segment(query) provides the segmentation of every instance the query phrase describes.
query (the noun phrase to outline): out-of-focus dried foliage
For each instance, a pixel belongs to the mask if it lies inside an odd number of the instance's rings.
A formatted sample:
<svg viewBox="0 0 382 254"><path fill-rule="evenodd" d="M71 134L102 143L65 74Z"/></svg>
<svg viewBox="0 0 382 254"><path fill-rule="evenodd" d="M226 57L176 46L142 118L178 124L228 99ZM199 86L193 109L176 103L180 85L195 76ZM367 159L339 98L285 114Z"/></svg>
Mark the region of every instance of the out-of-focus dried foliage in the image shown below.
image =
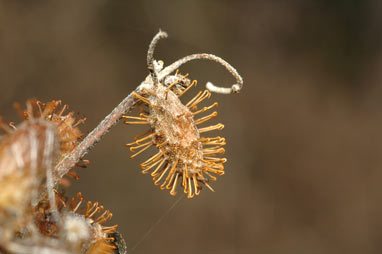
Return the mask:
<svg viewBox="0 0 382 254"><path fill-rule="evenodd" d="M8 105L37 96L42 99L59 98L85 113L88 119L84 129L88 130L146 75L146 59L142 57L147 50L147 43L159 27L171 33L167 42L159 45L158 58L168 62L201 49L221 55L236 65L248 84L241 94L228 100L217 97L221 122L226 124L224 135L229 146L226 153L225 174L214 185L215 193L205 192L190 204L182 201L141 244L134 253L175 253L182 249L183 254L204 253L227 253L250 254L254 253L333 254L378 254L382 252L382 174L381 107L382 81L381 0L345 1L214 0L176 1L142 1L71 0L65 1L0 1L0 113L6 120L15 121L14 113ZM151 179L137 172L137 160L128 160L125 149L115 149L141 130L138 126L117 126L87 158L92 161L92 168L81 173L87 176L71 186L71 196L80 191L91 200L98 200L111 210L122 234L127 237L129 246L134 245L173 202L172 196L158 194L155 186L142 188ZM183 70L196 75L200 85L210 76L222 83L231 78L220 67L205 69L206 63L189 63ZM135 179L127 184L125 179ZM187 237L180 237L180 230Z"/></svg>
<svg viewBox="0 0 382 254"><path fill-rule="evenodd" d="M52 101L45 104L35 100L29 100L25 111L16 103L16 108L25 120L17 126L12 122L8 126L1 122L1 126L5 134L0 137L0 253L12 254L45 253L60 253L113 254L117 247L114 243L114 238L108 235L115 233L117 226L104 226L102 225L113 217L109 210L105 210L97 203L87 202L86 207L82 213L80 207L84 199L80 192L69 203L67 197L57 190L61 179L56 176L54 169L59 160L74 149L77 145L82 135L77 125L83 123L83 119L75 121L72 112L65 114L68 105L58 108L60 101ZM55 193L52 199L48 193ZM73 172L68 174L76 178Z"/></svg>

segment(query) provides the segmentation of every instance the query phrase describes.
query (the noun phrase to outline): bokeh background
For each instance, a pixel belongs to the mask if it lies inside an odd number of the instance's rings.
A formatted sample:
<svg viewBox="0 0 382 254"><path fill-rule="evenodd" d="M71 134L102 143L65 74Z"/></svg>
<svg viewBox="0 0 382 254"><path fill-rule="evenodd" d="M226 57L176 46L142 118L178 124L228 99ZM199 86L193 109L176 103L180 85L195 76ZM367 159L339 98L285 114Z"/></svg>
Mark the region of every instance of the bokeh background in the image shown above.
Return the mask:
<svg viewBox="0 0 382 254"><path fill-rule="evenodd" d="M13 101L23 102L30 97L43 100L60 99L89 120L81 129L88 132L148 75L146 67L146 51L151 38L161 28L169 33L169 37L158 45L155 56L169 64L181 57L195 52L208 52L222 57L234 65L243 76L245 83L242 93L234 95L213 95L209 102L219 101L219 115L215 122L222 122L227 127L219 134L227 138L226 174L213 184L215 193L204 190L198 198L191 200L183 199L171 209L180 196L173 197L153 186L151 178L140 173L139 165L148 155L130 161L130 152L123 146L144 128L118 124L86 157L92 164L86 169L78 169L81 180L72 184L68 193L80 191L90 200L97 200L114 213L113 219L127 242L129 253L223 253L247 254L252 253L318 253L382 253L382 101L381 0L347 1L343 0L297 1L256 0L250 1L110 1L105 0L53 1L0 1L0 114L8 121L20 122L12 107ZM212 62L198 61L182 66L181 71L198 80L200 90L208 80L229 87L234 80L222 67Z"/></svg>

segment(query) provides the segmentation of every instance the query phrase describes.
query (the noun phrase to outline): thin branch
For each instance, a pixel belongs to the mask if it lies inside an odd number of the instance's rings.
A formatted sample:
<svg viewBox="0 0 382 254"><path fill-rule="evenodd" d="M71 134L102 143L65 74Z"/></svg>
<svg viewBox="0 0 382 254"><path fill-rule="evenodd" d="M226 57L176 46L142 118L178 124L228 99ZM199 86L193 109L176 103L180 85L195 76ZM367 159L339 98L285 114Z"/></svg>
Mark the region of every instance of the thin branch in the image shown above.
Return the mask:
<svg viewBox="0 0 382 254"><path fill-rule="evenodd" d="M86 155L92 148L95 144L99 142L102 137L120 120L123 114L129 112L132 108L137 100L134 96L133 97L131 92L110 114L103 119L93 131L89 133L86 137L70 154L65 157L56 165L55 169L55 173L58 178L62 178L68 171L76 165L78 161ZM147 84L142 83L135 91L140 92L142 86Z"/></svg>

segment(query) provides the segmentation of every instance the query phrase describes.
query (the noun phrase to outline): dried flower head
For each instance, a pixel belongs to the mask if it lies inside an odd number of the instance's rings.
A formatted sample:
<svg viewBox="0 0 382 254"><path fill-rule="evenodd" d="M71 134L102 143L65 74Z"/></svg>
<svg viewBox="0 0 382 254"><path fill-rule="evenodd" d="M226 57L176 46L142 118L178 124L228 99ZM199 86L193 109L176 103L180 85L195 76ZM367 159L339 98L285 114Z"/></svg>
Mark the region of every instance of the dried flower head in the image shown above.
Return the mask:
<svg viewBox="0 0 382 254"><path fill-rule="evenodd" d="M55 125L57 134L59 138L60 144L60 151L59 156L57 159L57 161L72 151L77 145L82 136L81 132L77 126L80 124L85 122L86 118L84 118L77 120L74 116L74 112L64 113L70 107L65 103L60 109L61 100L54 100L46 103L33 99L32 100L28 100L26 104L27 106L26 110L22 110L20 104L15 104L15 108L19 111L19 113L25 120L36 119L43 119L47 121L51 122Z"/></svg>
<svg viewBox="0 0 382 254"><path fill-rule="evenodd" d="M124 116L126 124L138 124L149 125L150 129L135 139L132 143L126 144L134 154L131 158L135 157L151 147L156 147L159 151L140 165L144 174L152 170L151 174L155 185L160 185L160 189L169 189L171 195L175 195L178 182L182 186L189 199L199 194L203 184L213 191L212 187L208 184L209 180L216 181L216 175L223 175L226 158L220 158L218 154L224 154L225 150L221 147L226 144L225 139L219 136L215 137L202 137L201 134L210 131L223 129L224 125L220 123L215 125L201 128L196 127L217 116L217 112L195 119L194 117L218 105L216 102L209 106L198 109L198 104L211 96L210 91L227 94L241 91L243 83L242 79L235 69L222 59L211 54L197 54L188 56L179 60L163 69L163 62L154 60L153 56L155 47L159 39L166 38L167 34L161 31L154 37L149 47L147 58L148 69L151 73L141 85L139 91L133 92L133 96L138 100L148 106L139 116ZM173 75L169 75L181 65L195 59L208 59L220 63L233 74L237 81L231 88L218 87L209 82L207 84L207 90L201 91L185 105L178 99L197 83L195 80L191 82L186 75L182 75L177 72Z"/></svg>
<svg viewBox="0 0 382 254"><path fill-rule="evenodd" d="M35 222L37 227L42 235L55 238L64 237L69 246L74 250L81 251L81 253L94 254L102 253L103 254L112 254L117 247L114 243L115 238L109 235L116 233L117 225L109 226L104 226L104 224L112 218L112 213L108 210L106 210L96 202L87 201L86 206L81 208L84 201L84 198L81 193L77 193L77 195L69 201L65 194L56 192L57 210L62 220L60 227L56 221L52 220L52 213L50 212L48 200L41 200L36 210Z"/></svg>
<svg viewBox="0 0 382 254"><path fill-rule="evenodd" d="M216 102L209 106L198 109L198 104L210 97L211 93L207 90L201 91L184 106L179 98L193 86L197 84L195 80L191 82L186 76L177 73L165 80L163 85L159 83L155 86L144 88L142 94L134 93L134 95L148 106L147 114L141 112L140 117L124 116L126 124L145 124L151 127L143 136L131 143L126 144L134 154L131 158L135 157L153 145L160 151L140 165L144 174L152 170L151 174L155 185L160 185L160 189L169 189L171 195L175 195L177 184L181 183L188 198L199 195L202 184L213 190L209 183L209 179L216 180L215 175L223 175L225 158L218 158L217 155L226 152L221 146L225 145L225 139L218 136L213 138L201 137L202 133L223 129L224 125L218 124L198 129L198 126L217 116L216 111L206 116L195 119L194 117L218 105Z"/></svg>
<svg viewBox="0 0 382 254"><path fill-rule="evenodd" d="M116 247L113 242L115 239L109 235L117 231L116 230L119 225L107 226L102 225L112 218L112 214L109 210L105 210L103 206L98 204L98 202L94 202L88 201L86 204L86 208L81 211L80 207L84 199L81 193L77 193L76 197L72 198L69 208L72 213L79 215L85 220L88 225L90 229L90 237L82 248L86 250L85 253L90 254L113 254Z"/></svg>

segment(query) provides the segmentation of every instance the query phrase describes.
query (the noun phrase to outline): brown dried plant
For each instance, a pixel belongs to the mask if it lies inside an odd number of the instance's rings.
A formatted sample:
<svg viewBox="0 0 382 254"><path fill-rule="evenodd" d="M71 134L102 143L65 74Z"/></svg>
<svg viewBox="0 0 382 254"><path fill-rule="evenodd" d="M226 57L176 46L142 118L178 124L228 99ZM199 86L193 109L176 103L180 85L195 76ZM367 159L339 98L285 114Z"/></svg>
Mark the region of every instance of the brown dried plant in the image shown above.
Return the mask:
<svg viewBox="0 0 382 254"><path fill-rule="evenodd" d="M153 56L156 45L159 40L168 36L165 32L159 31L150 44L147 56L147 63L150 73L142 83L130 94L92 131L85 138L77 126L86 119L75 120L73 112L66 113L68 105L60 106L62 101L52 101L45 103L35 100L28 100L24 111L18 103L14 105L24 121L17 125L13 123L6 124L0 120L0 126L6 133L0 137L0 254L27 254L31 253L68 254L80 253L93 254L126 253L126 246L122 237L116 230L118 225L109 226L103 225L112 218L111 212L96 202L88 202L83 206L84 198L80 192L70 200L65 195L65 188L69 185L66 176L79 179L73 169L77 166L83 167L89 162L82 159L93 146L121 119L125 119L126 124L146 124L150 129L135 138L134 142L126 144L134 154L132 158L155 146L159 151L141 164L142 172L151 174L155 185L160 185L160 189L167 189L175 196L177 185L181 185L189 198L199 195L203 185L213 191L208 180L216 181L216 175L223 175L226 159L217 156L224 153L225 139L219 136L213 137L201 137L203 133L224 128L222 124L199 128L197 126L217 116L217 112L195 119L193 118L217 106L217 102L198 109L199 103L211 96L211 92L227 94L240 92L243 85L242 79L235 69L221 58L208 54L196 54L185 57L164 68L162 61L156 61ZM197 84L196 80L192 81L187 76L181 74L176 70L183 64L194 59L205 59L215 61L223 65L236 79L236 83L230 88L217 87L208 81L205 91L201 91L185 105L179 98ZM137 116L126 115L135 107L139 108L141 113Z"/></svg>
<svg viewBox="0 0 382 254"><path fill-rule="evenodd" d="M133 92L134 96L143 102L149 108L140 110L148 114L142 113L137 117L123 115L126 124L150 125L150 129L142 134L133 142L125 145L135 154L130 157L134 158L152 146L157 147L159 151L140 165L144 174L154 169L151 173L155 185L160 185L160 189L169 189L171 195L175 195L179 179L182 179L181 183L188 198L192 198L200 193L200 182L213 191L212 187L208 183L209 179L205 175L215 181L216 177L211 174L223 175L226 158L219 158L214 156L226 152L221 146L225 145L225 139L219 136L211 138L201 137L201 133L223 129L224 125L220 124L202 128L197 128L197 126L217 116L216 111L195 121L194 117L218 105L217 101L209 106L198 110L197 105L212 95L208 90L201 91L185 105L178 99L197 83L195 80L191 82L187 77L176 72L174 76L166 78L163 85L159 83L151 88L142 88L143 96Z"/></svg>

